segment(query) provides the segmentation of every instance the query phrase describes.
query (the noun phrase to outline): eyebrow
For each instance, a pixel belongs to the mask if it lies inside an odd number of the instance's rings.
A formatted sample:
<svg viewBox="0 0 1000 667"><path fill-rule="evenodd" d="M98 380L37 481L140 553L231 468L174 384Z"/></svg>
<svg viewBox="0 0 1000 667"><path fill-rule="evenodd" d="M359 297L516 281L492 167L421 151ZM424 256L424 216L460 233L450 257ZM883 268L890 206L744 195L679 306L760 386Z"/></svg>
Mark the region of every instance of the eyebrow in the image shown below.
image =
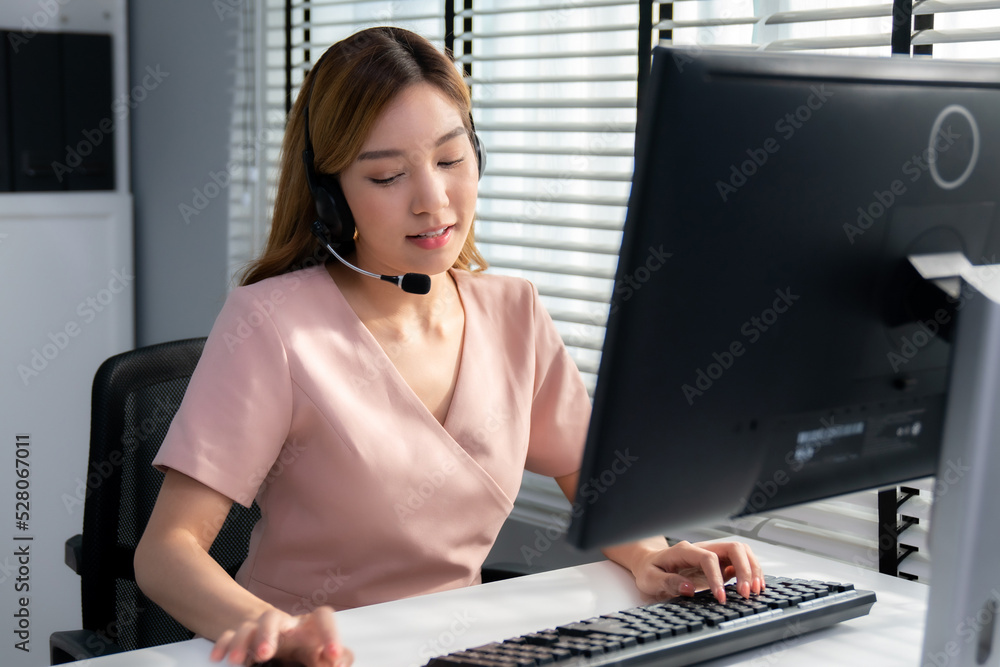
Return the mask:
<svg viewBox="0 0 1000 667"><path fill-rule="evenodd" d="M357 158L358 161L365 160L372 160L390 157L403 157L404 151L397 149L388 149L386 150L379 150L363 152ZM463 126L459 126L438 138L435 143L435 147L439 147L444 144L460 135L466 134L466 130Z"/></svg>

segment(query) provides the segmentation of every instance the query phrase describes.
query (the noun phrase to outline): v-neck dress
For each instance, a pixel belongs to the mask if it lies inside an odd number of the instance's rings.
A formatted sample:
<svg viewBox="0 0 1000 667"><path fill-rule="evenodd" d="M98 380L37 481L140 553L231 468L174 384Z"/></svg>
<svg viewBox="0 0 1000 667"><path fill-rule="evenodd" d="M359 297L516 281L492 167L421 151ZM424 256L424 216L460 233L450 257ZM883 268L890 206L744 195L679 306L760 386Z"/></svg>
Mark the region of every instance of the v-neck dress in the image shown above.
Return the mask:
<svg viewBox="0 0 1000 667"><path fill-rule="evenodd" d="M452 270L465 313L463 351L450 409L442 426L397 371L391 360L397 349L384 350L358 318L322 265L309 268L233 289L216 321L181 405L153 464L160 469L174 468L248 507L256 499L262 511L237 580L252 593L289 613L302 614L324 604L343 609L478 583L482 564L513 505L524 469L556 477L579 470L591 405L581 378L532 284L517 278Z"/></svg>

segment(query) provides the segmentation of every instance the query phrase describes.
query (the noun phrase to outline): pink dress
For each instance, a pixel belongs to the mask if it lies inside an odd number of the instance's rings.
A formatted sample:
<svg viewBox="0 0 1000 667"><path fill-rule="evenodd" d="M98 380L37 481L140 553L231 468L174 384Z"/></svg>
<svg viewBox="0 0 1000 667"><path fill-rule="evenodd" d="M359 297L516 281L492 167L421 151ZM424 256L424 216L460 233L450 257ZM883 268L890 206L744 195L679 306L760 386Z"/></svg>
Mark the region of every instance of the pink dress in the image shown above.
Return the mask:
<svg viewBox="0 0 1000 667"><path fill-rule="evenodd" d="M215 323L183 401L154 462L159 469L174 468L248 507L256 498L262 512L237 580L254 594L289 613L305 613L324 603L342 609L475 584L482 564L513 505L524 469L556 477L579 470L591 405L578 372L533 287L526 280L452 270L466 314L461 364L450 409L442 426L393 367L391 348L385 352L352 310L324 268L314 266L232 291Z"/></svg>

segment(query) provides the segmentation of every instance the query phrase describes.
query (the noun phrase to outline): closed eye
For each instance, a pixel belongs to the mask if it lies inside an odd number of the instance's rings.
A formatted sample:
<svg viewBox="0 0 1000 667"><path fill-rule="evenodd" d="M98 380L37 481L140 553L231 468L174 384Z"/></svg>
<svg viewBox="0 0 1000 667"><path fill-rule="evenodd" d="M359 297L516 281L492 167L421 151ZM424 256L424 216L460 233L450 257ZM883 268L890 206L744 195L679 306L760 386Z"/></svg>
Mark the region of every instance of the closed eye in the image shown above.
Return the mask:
<svg viewBox="0 0 1000 667"><path fill-rule="evenodd" d="M368 179L374 184L379 185L386 186L391 184L397 180L402 174L397 174L384 179L372 178Z"/></svg>

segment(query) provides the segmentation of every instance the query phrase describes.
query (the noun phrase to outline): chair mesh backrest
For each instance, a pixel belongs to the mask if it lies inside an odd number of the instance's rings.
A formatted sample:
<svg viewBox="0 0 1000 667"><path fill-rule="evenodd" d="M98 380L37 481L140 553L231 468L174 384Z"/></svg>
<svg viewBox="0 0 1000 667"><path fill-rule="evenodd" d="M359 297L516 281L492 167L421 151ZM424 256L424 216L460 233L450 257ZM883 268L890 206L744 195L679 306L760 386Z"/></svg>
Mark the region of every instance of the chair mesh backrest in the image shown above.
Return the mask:
<svg viewBox="0 0 1000 667"><path fill-rule="evenodd" d="M142 594L135 583L133 560L135 548L152 511L164 475L150 466L185 392L189 380L204 347L204 337L144 347L112 357L99 367L93 383L91 433L81 561L81 590L83 625L128 650L188 639L193 635ZM250 531L260 515L256 503L250 510L235 503L209 553L233 576L246 556Z"/></svg>

